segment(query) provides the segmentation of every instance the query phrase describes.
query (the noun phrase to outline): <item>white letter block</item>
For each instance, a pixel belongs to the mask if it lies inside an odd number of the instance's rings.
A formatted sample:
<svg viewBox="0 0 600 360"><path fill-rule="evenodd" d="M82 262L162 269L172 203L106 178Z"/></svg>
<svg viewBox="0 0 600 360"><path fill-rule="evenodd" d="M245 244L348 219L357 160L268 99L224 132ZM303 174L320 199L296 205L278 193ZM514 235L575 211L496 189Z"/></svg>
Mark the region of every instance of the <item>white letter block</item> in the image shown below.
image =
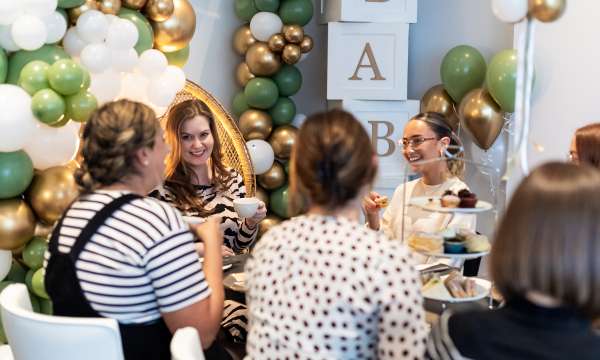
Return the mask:
<svg viewBox="0 0 600 360"><path fill-rule="evenodd" d="M401 147L398 142L402 137L403 131L406 124L411 117L419 113L420 102L416 100L398 101L370 101L342 100L342 101L329 101L329 108L341 108L352 113L364 126L378 155L379 165L379 172L375 187L381 189L394 189L404 181L406 162L403 156Z"/></svg>
<svg viewBox="0 0 600 360"><path fill-rule="evenodd" d="M350 99L367 100L407 100L408 37L409 25L396 23L330 23L328 27L328 48L327 99L332 100Z"/></svg>
<svg viewBox="0 0 600 360"><path fill-rule="evenodd" d="M373 22L380 23L384 22L405 23L413 23L417 22L417 0L320 0L320 23L324 24L328 22Z"/></svg>

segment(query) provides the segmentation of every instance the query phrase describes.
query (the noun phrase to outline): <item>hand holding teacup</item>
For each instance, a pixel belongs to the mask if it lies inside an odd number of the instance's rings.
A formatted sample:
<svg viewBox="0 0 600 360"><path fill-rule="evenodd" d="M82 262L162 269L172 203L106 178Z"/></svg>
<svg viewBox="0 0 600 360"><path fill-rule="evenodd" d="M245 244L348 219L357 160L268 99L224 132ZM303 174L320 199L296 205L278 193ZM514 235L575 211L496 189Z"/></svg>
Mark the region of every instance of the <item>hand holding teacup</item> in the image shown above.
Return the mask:
<svg viewBox="0 0 600 360"><path fill-rule="evenodd" d="M261 201L255 198L240 198L233 201L234 207L240 218L245 218L246 223L250 228L254 228L260 221L266 217L267 210L265 204Z"/></svg>

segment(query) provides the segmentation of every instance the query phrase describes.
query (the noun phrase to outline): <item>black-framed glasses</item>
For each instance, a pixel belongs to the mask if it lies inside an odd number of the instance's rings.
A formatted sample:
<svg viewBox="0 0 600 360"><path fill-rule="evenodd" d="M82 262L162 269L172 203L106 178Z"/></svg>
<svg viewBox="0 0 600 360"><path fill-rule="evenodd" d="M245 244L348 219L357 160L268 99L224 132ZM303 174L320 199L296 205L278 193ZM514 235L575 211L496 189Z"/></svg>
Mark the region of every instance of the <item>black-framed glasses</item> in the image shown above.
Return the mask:
<svg viewBox="0 0 600 360"><path fill-rule="evenodd" d="M433 137L425 138L427 137L419 136L415 136L417 137L406 138L400 139L399 144L405 149L410 147L415 148L416 148L423 144L424 142L432 140L437 140L437 138Z"/></svg>

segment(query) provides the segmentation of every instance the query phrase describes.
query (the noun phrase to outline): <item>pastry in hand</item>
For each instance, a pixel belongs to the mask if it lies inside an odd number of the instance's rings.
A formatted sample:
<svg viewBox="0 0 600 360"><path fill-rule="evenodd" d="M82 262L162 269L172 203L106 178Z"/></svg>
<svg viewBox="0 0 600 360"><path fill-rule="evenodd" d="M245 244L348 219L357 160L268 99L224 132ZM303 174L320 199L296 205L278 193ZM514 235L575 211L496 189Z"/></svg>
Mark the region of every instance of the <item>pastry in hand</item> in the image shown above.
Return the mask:
<svg viewBox="0 0 600 360"><path fill-rule="evenodd" d="M389 204L389 200L387 196L378 196L380 197L376 198L374 202L376 203L379 208L386 208Z"/></svg>

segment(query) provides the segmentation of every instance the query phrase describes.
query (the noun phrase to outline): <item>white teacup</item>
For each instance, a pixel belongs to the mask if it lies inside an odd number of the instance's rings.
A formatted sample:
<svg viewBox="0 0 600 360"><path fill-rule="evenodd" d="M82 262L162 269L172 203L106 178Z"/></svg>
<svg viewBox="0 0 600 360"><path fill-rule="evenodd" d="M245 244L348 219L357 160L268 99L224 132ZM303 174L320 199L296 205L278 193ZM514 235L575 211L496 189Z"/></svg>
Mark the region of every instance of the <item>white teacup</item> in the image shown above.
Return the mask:
<svg viewBox="0 0 600 360"><path fill-rule="evenodd" d="M236 211L241 218L249 218L255 215L258 209L259 200L255 198L239 198L233 200L234 207Z"/></svg>

